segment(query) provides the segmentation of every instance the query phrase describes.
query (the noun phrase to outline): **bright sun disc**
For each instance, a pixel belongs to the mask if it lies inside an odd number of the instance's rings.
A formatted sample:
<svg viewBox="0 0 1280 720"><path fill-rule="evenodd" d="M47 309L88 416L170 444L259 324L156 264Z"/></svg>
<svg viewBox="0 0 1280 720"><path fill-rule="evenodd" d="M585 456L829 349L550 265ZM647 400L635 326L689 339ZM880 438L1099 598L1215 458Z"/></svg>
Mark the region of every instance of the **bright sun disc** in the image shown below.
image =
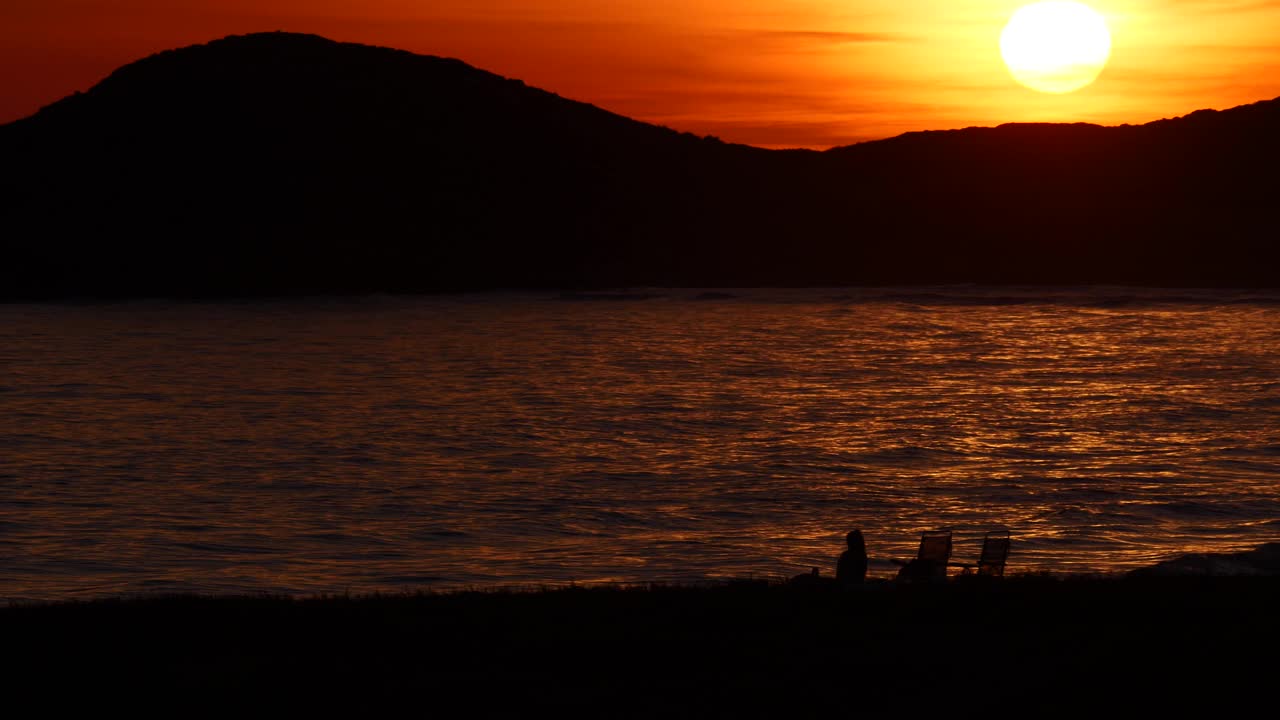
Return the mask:
<svg viewBox="0 0 1280 720"><path fill-rule="evenodd" d="M1015 80L1027 87L1041 92L1058 94L1071 92L1087 86L1097 78L1109 59L1111 48L1110 33L1102 16L1082 3L1051 0L1024 6L1015 12L1002 32L1000 46L1003 58Z"/></svg>

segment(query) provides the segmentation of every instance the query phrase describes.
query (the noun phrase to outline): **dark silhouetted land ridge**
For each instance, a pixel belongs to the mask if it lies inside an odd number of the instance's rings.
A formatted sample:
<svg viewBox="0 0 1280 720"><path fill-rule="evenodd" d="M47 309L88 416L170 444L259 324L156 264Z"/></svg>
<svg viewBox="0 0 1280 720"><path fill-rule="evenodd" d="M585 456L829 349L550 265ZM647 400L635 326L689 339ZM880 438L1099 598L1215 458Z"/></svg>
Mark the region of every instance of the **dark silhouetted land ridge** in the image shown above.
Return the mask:
<svg viewBox="0 0 1280 720"><path fill-rule="evenodd" d="M1278 286L1273 174L1280 163L1280 99L1138 126L1020 125L918 133L821 152L761 150L644 124L446 59L286 33L239 36L156 55L120 69L95 87L0 129L1 296L11 299L148 296L211 296L664 286L708 287L974 283Z"/></svg>

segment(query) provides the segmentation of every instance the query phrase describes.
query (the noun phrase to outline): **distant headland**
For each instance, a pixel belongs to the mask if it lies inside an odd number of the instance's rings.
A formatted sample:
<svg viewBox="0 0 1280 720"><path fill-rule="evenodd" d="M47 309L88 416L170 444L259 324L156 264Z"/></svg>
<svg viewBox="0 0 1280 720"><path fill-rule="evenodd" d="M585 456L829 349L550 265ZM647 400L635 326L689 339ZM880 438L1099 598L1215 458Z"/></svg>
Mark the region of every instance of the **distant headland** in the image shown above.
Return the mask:
<svg viewBox="0 0 1280 720"><path fill-rule="evenodd" d="M98 85L0 129L0 254L0 298L14 300L90 297L201 297L647 286L718 287L981 283L1257 287L1280 286L1273 175L1280 164L1280 99L1137 126L1027 124L918 133L821 152L762 150L645 124L450 60L287 32L232 37L159 54L123 67Z"/></svg>

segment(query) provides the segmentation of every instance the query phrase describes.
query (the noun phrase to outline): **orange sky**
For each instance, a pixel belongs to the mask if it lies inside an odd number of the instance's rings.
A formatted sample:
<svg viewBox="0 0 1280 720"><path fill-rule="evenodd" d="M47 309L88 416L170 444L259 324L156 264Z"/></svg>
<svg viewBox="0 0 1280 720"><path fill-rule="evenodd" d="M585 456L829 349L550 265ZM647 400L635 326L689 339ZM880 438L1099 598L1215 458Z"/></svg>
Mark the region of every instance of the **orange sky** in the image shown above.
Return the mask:
<svg viewBox="0 0 1280 720"><path fill-rule="evenodd" d="M1204 108L1223 108L1280 96L1280 0L1094 0L1088 3L1108 19L1114 42L1112 61L1095 84L1064 97L1038 94L1013 83L999 56L998 35L1012 11L1031 0L212 0L3 0L0 4L0 123L16 119L76 90L87 89L116 67L157 51L244 32L287 30L461 58L471 64L629 116L727 140L771 147L826 147L923 129L941 129L1027 120L1138 123Z"/></svg>

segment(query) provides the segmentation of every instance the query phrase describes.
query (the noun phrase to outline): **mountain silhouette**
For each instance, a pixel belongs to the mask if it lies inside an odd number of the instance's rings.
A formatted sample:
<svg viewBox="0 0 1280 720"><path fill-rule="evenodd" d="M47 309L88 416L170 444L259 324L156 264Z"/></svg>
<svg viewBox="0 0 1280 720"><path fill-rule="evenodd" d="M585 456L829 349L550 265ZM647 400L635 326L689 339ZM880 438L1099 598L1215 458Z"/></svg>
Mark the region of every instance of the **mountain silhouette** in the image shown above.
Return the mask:
<svg viewBox="0 0 1280 720"><path fill-rule="evenodd" d="M1273 175L1280 166L1280 99L1136 126L1022 124L908 135L825 151L766 151L638 122L450 60L287 32L233 37L156 55L121 68L101 83L0 129L1 296L10 299L155 296L215 296L637 286L786 286L965 283L1277 286Z"/></svg>

